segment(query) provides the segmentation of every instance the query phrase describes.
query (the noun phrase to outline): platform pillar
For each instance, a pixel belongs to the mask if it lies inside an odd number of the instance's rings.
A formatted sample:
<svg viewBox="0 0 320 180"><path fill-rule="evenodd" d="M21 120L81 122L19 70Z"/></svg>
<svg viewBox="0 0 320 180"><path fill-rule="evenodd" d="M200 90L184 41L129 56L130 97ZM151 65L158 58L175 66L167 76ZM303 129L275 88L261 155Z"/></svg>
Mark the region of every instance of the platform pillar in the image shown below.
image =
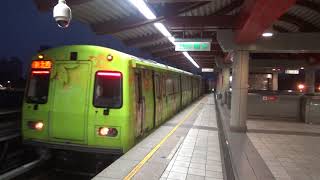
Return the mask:
<svg viewBox="0 0 320 180"><path fill-rule="evenodd" d="M278 72L273 72L272 75L272 90L274 91L278 91Z"/></svg>
<svg viewBox="0 0 320 180"><path fill-rule="evenodd" d="M222 69L222 77L223 75L222 82L223 80L222 85L222 100L223 104L226 104L227 102L227 93L229 90L230 83L229 85L230 80L229 82L230 76L230 69L227 67L226 67Z"/></svg>
<svg viewBox="0 0 320 180"><path fill-rule="evenodd" d="M315 93L315 70L312 68L307 68L305 72L305 79L307 91L307 93L311 93L311 94Z"/></svg>
<svg viewBox="0 0 320 180"><path fill-rule="evenodd" d="M217 83L216 94L219 100L220 95L222 92L221 93L222 87L222 73L220 72L218 72Z"/></svg>
<svg viewBox="0 0 320 180"><path fill-rule="evenodd" d="M232 70L233 70L232 75L233 79L232 80L232 89L231 112L231 117L230 126L231 130L243 132L246 132L247 128L246 124L247 118L247 107L248 87L249 65L249 52L247 51L237 51L235 52L234 53L234 60Z"/></svg>

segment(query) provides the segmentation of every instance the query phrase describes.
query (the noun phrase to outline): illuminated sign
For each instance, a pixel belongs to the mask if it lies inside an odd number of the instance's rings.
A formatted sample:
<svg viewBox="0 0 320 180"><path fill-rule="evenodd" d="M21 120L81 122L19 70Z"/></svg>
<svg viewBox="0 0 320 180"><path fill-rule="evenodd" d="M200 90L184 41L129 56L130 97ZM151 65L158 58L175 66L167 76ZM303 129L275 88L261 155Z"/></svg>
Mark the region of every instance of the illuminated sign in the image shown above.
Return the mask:
<svg viewBox="0 0 320 180"><path fill-rule="evenodd" d="M175 51L211 51L211 42L175 42Z"/></svg>
<svg viewBox="0 0 320 180"><path fill-rule="evenodd" d="M265 101L277 101L278 100L278 96L262 96L262 100Z"/></svg>
<svg viewBox="0 0 320 180"><path fill-rule="evenodd" d="M52 65L51 61L39 60L41 61L36 60L38 61L33 61L31 67L32 65L32 69L49 69L53 66Z"/></svg>
<svg viewBox="0 0 320 180"><path fill-rule="evenodd" d="M299 74L299 70L285 70L285 73L288 74Z"/></svg>
<svg viewBox="0 0 320 180"><path fill-rule="evenodd" d="M212 68L202 68L202 72L214 72L214 69Z"/></svg>

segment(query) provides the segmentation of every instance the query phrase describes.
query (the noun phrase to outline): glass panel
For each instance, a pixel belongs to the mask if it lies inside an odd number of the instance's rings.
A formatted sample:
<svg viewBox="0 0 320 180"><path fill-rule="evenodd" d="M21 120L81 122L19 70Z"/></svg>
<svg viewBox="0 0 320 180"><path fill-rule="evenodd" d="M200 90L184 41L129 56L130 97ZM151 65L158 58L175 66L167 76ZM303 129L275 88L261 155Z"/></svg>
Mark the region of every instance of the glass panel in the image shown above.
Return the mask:
<svg viewBox="0 0 320 180"><path fill-rule="evenodd" d="M272 74L250 74L249 77L249 90L271 90L272 88Z"/></svg>
<svg viewBox="0 0 320 180"><path fill-rule="evenodd" d="M95 107L116 108L120 108L122 105L122 76L120 72L97 72L96 77L95 83L94 98L94 105Z"/></svg>
<svg viewBox="0 0 320 180"><path fill-rule="evenodd" d="M49 80L50 74L32 74L28 85L27 98L27 102L30 103L46 104L48 98Z"/></svg>

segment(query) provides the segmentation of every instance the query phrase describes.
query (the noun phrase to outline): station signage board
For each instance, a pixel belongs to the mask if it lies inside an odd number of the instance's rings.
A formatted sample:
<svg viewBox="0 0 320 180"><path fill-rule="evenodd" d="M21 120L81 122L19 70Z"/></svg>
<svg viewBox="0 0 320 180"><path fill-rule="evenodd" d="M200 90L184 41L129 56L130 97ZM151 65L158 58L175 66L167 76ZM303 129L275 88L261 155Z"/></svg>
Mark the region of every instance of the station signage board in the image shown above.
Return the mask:
<svg viewBox="0 0 320 180"><path fill-rule="evenodd" d="M284 71L286 72L284 73L289 74L299 74L299 70L293 69L289 69Z"/></svg>
<svg viewBox="0 0 320 180"><path fill-rule="evenodd" d="M214 72L214 69L212 68L202 68L202 70L201 68L202 72Z"/></svg>
<svg viewBox="0 0 320 180"><path fill-rule="evenodd" d="M193 41L195 42L175 42L175 51L210 51L211 49L211 42L197 42Z"/></svg>
<svg viewBox="0 0 320 180"><path fill-rule="evenodd" d="M273 102L278 100L278 96L270 95L272 96L262 96L262 100L264 101Z"/></svg>

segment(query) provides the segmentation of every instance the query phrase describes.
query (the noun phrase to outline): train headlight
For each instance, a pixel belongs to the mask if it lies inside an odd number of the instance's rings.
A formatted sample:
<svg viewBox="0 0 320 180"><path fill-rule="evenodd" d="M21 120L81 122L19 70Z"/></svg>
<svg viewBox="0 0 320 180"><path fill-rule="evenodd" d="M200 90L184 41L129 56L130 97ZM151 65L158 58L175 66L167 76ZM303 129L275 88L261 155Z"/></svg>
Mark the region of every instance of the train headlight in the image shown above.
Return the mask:
<svg viewBox="0 0 320 180"><path fill-rule="evenodd" d="M36 121L29 121L28 123L28 127L31 129L38 130L36 131L41 131L44 127L44 123L40 121L34 122Z"/></svg>
<svg viewBox="0 0 320 180"><path fill-rule="evenodd" d="M109 131L109 128L103 127L101 128L99 128L99 135L103 136L107 136Z"/></svg>
<svg viewBox="0 0 320 180"><path fill-rule="evenodd" d="M108 136L113 137L117 136L118 132L116 128L110 128L104 127L100 127L98 130L98 134L101 136Z"/></svg>

